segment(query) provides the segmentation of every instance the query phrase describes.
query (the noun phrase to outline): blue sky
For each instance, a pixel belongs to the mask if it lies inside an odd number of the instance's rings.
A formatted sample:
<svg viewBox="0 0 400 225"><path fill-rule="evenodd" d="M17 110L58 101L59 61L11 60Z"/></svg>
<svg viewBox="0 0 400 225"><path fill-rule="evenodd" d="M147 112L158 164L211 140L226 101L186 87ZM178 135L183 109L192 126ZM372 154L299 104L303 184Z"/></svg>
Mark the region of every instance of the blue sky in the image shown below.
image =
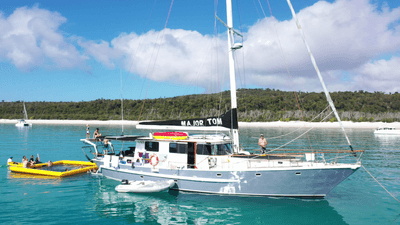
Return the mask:
<svg viewBox="0 0 400 225"><path fill-rule="evenodd" d="M15 0L3 2L0 6L0 100L9 101L88 101L98 99L120 99L122 94L125 99L157 98L193 94L218 92L229 88L226 49L226 29L214 17L214 12L226 22L225 1L174 0L170 12L171 0L130 1L126 0L112 1L31 1ZM359 0L318 1L314 0L291 0L310 46L330 91L352 91L357 90L395 92L400 90L400 1ZM273 16L271 16L267 0L233 1L234 28L243 33L243 47L236 55L238 88L272 88L284 90L318 91L322 89L285 0L269 0Z"/></svg>

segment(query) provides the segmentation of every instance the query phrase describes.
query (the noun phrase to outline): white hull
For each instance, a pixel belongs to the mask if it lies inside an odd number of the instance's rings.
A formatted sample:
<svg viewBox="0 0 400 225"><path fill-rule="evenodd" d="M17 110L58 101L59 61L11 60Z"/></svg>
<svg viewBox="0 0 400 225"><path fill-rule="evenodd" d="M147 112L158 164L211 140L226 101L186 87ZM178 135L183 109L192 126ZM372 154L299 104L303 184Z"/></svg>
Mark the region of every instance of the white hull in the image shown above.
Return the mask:
<svg viewBox="0 0 400 225"><path fill-rule="evenodd" d="M374 132L374 134L395 135L400 135L400 130L397 130L393 127L383 127L376 129Z"/></svg>
<svg viewBox="0 0 400 225"><path fill-rule="evenodd" d="M32 125L32 124L25 121L25 120L21 120L19 121L14 125L17 127L31 127Z"/></svg>
<svg viewBox="0 0 400 225"><path fill-rule="evenodd" d="M330 164L310 162L305 162L275 161L261 159L252 161L251 165L247 165L248 162L239 163L239 159L231 159L229 165L219 166L209 169L194 169L177 167L172 165L168 166L166 165L153 167L149 164L142 165L122 164L125 159L120 160L118 164L112 164L113 158L118 156L111 156L110 161L106 160L105 165L103 159L94 161L99 165L99 170L105 177L120 181L125 180L165 181L166 179L177 181L171 189L182 191L212 194L252 196L275 196L298 197L324 197L334 188L354 172L360 168L361 164ZM130 185L119 185L118 188L127 188L116 191L123 192L155 192L154 190L144 191L140 191L135 187L130 191Z"/></svg>

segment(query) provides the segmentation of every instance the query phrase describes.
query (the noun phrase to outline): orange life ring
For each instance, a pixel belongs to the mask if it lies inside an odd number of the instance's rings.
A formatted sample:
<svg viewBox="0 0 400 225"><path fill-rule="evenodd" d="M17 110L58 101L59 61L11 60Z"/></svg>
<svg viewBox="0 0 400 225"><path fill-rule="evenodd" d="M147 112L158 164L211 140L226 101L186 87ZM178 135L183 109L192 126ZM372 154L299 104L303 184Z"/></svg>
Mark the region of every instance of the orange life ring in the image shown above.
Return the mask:
<svg viewBox="0 0 400 225"><path fill-rule="evenodd" d="M157 166L159 162L159 159L157 155L155 154L153 154L150 158L150 164L153 166ZM155 160L154 164L152 159L155 157L156 162Z"/></svg>

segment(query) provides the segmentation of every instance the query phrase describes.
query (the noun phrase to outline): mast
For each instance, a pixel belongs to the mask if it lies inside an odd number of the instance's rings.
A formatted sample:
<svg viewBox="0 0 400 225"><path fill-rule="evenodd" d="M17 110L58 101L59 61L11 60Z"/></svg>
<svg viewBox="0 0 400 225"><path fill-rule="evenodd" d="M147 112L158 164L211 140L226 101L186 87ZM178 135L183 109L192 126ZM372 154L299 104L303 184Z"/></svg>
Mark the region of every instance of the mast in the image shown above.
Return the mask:
<svg viewBox="0 0 400 225"><path fill-rule="evenodd" d="M234 39L233 35L235 32L233 29L232 8L232 4L231 0L226 0L227 19L228 37L228 41L229 63L230 79L231 103L231 107L232 119L231 130L233 137L233 148L234 152L239 152L239 136L238 131L237 110L237 105L236 88L235 65L233 51L241 48L241 45L234 45L232 48L232 44Z"/></svg>
<svg viewBox="0 0 400 225"><path fill-rule="evenodd" d="M23 102L24 110L24 119L27 120L28 119L27 110L26 112L25 102Z"/></svg>

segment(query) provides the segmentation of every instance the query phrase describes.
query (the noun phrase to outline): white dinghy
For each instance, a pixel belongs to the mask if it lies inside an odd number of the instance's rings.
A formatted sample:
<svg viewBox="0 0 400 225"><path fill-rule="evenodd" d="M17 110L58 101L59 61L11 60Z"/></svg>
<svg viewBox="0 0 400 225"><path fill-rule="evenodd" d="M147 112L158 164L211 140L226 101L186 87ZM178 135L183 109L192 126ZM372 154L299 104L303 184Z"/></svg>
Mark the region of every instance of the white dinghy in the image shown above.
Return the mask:
<svg viewBox="0 0 400 225"><path fill-rule="evenodd" d="M168 190L173 186L174 186L175 182L174 180L170 180L152 181L133 181L129 182L128 180L122 180L122 184L117 186L115 189L118 192L123 192L144 193L148 193L159 192Z"/></svg>

